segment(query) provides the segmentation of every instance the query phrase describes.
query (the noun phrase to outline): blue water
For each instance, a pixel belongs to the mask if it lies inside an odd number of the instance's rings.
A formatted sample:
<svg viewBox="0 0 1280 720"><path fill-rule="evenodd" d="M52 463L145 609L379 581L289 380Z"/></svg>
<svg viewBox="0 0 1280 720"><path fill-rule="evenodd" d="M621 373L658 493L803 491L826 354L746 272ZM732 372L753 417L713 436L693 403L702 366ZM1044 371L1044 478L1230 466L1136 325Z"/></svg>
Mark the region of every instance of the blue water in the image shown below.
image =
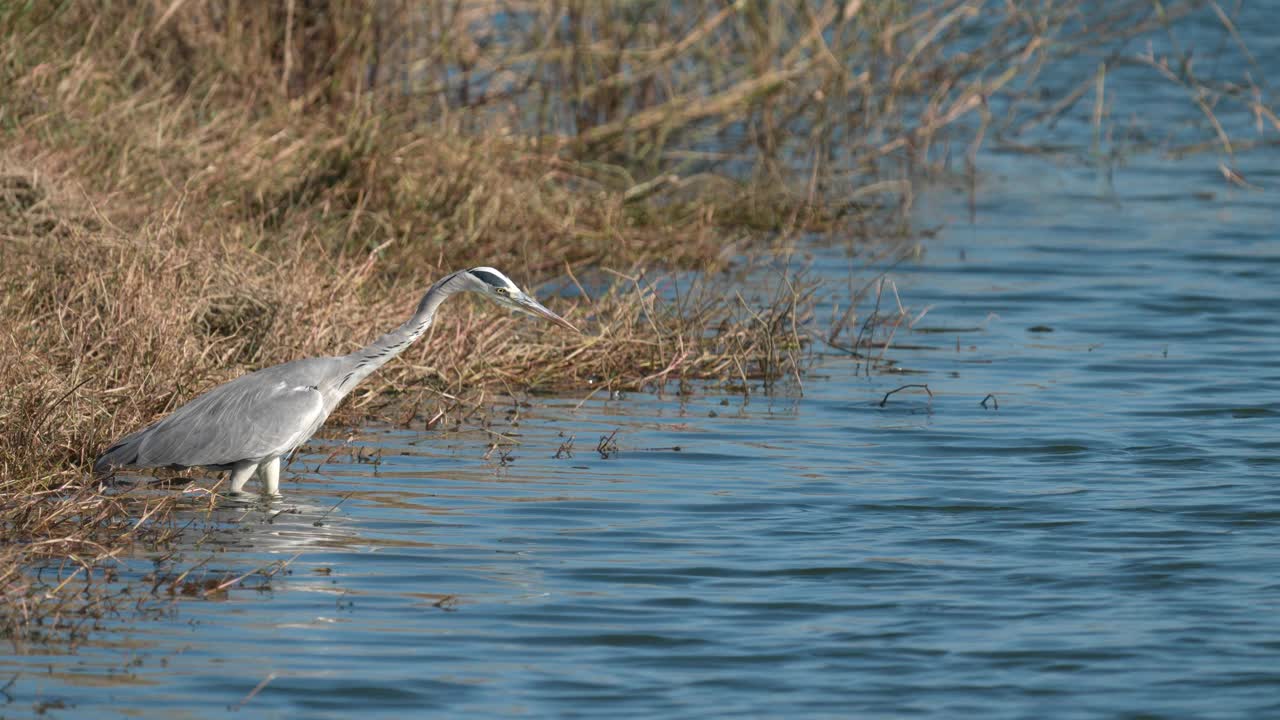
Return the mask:
<svg viewBox="0 0 1280 720"><path fill-rule="evenodd" d="M378 463L340 456L316 469L339 440L321 443L288 472L281 506L189 513L197 539L161 570L207 561L191 578L213 582L288 560L270 579L254 575L206 598L179 595L148 618L109 618L77 648L35 646L0 658L3 716L214 717L233 709L249 717L396 718L428 711L444 716L783 717L1280 717L1280 196L1280 150L1265 148L1237 158L1236 166L1259 190L1230 185L1210 154L1174 161L1156 153L1095 165L1024 157L993 146L984 154L972 208L965 193L936 189L919 203L916 221L944 231L884 270L916 323L897 329L890 370L867 373L858 359L823 346L802 388L785 382L773 394L591 395L531 399L513 422L450 431L369 427L354 441ZM840 245L807 243L811 275L827 283L818 321L845 305L851 267L858 286L876 274ZM125 561L125 580L153 572L151 558ZM919 389L883 394L906 383L928 383L933 398Z"/></svg>

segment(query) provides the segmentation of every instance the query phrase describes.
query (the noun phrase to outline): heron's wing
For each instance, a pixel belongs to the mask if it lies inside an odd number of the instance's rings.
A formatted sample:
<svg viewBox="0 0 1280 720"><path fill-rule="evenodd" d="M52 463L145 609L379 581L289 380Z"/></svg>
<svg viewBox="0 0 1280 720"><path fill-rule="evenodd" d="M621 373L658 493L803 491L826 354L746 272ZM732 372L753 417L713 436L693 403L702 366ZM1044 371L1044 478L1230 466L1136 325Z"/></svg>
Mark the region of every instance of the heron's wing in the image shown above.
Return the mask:
<svg viewBox="0 0 1280 720"><path fill-rule="evenodd" d="M216 388L190 402L155 424L117 444L135 443L136 455L128 464L143 466L221 466L243 461L255 461L284 454L303 442L323 423L326 413L322 394L315 385L301 385L279 373L259 372L244 376Z"/></svg>

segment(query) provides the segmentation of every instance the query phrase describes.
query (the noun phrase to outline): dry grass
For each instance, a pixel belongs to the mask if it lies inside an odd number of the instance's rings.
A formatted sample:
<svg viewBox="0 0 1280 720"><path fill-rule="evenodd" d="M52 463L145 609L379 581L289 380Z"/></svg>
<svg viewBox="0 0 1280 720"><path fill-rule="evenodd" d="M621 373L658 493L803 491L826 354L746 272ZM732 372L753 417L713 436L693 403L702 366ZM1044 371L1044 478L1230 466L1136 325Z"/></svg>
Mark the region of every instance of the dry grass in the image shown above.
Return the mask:
<svg viewBox="0 0 1280 720"><path fill-rule="evenodd" d="M0 616L0 631L19 651L31 642L78 642L104 619L148 602L148 598L131 596L129 590L111 586L115 563L138 547L158 547L171 541L179 531L168 522L178 501L175 495L130 498L112 495L72 477L62 486L0 495L0 512L4 519L5 546L0 552L0 588L5 604Z"/></svg>
<svg viewBox="0 0 1280 720"><path fill-rule="evenodd" d="M62 584L34 580L29 568L74 557L86 572L138 543L164 544L171 500L108 495L88 481L84 468L110 439L247 370L308 355L348 352L406 316L420 292L445 270L490 263L531 284L554 280L568 292L547 302L589 331L581 338L454 300L425 339L375 377L343 407L348 422L391 403L430 418L460 395L571 387L656 388L692 380L719 381L744 392L803 374L814 288L784 276L762 302L748 302L714 278L746 248L789 243L802 232L846 237L889 236L904 227L916 173L945 164L956 141L971 155L994 126L1033 128L1072 108L1072 102L1032 103L1038 77L1054 60L1167 25L1190 6L1127 2L1096 9L970 2L644 3L601 1L321 2L135 1L106 4L28 3L0 7L0 366L0 542L0 611L11 638L56 607ZM1270 105L1150 59L1150 65L1187 88L1214 121L1208 138L1228 147L1214 113L1235 102L1274 125ZM898 324L879 313L848 313L819 335L835 344L842 330L862 353L879 326L888 339ZM1002 96L1012 110L999 124L989 109ZM972 42L980 22L987 42Z"/></svg>

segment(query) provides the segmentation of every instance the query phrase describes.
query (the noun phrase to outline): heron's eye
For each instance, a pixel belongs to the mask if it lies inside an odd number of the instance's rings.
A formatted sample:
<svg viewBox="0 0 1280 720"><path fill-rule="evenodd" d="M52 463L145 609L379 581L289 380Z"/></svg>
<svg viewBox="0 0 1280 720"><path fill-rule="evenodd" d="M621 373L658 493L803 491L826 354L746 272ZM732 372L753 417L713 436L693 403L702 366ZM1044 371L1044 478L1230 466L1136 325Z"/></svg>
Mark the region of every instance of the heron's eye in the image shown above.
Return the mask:
<svg viewBox="0 0 1280 720"><path fill-rule="evenodd" d="M500 288L494 288L495 292L501 295L506 296L510 296L512 292L508 289L499 287Z"/></svg>

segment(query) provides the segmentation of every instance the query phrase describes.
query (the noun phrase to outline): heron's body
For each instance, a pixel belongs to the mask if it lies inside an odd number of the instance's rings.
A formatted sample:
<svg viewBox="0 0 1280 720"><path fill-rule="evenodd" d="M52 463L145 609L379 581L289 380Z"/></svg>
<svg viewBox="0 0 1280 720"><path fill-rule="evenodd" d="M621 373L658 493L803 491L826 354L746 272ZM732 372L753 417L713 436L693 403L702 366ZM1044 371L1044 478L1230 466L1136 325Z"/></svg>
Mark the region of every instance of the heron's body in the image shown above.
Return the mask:
<svg viewBox="0 0 1280 720"><path fill-rule="evenodd" d="M237 494L256 472L262 475L264 493L278 494L280 460L309 439L321 426L333 410L362 380L417 339L427 330L440 304L453 293L466 290L485 293L503 305L550 319L572 329L569 323L537 303L502 274L488 267L456 272L436 283L423 298L412 318L364 348L348 355L298 360L252 372L209 390L160 420L115 442L94 463L95 472L104 472L116 467L199 467L230 472L230 491Z"/></svg>

